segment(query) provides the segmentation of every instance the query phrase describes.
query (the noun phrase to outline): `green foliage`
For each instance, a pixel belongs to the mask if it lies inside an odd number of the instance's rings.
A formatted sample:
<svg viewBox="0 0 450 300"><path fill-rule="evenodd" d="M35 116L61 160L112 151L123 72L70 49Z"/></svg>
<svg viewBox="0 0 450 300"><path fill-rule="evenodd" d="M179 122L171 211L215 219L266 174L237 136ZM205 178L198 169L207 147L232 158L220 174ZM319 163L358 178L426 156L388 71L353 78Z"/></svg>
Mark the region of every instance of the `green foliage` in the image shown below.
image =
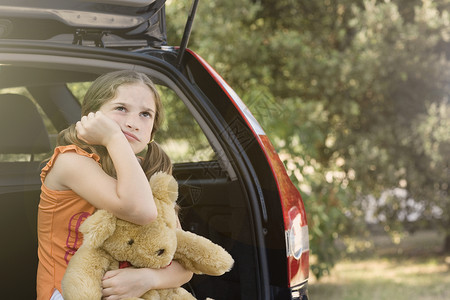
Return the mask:
<svg viewBox="0 0 450 300"><path fill-rule="evenodd" d="M313 262L311 269L318 278L327 273L341 254L333 241L364 229L364 201L369 194L378 197L384 192L400 188L407 193L402 196L394 195L378 207L379 218L388 224L385 228L400 230L407 220L400 217L408 199L413 199L423 209L419 221L413 225L428 225L432 222L443 230L448 230L450 220L446 213L450 208L448 183L450 150L449 129L449 66L448 53L450 38L450 0L394 0L336 0L298 1L294 0L228 1L202 0L189 45L214 66L233 87L254 113L280 153L289 174L302 193L308 214ZM169 41L178 45L185 21L178 18L188 10L180 0L168 4ZM434 213L438 207L445 213L441 215Z"/></svg>
<svg viewBox="0 0 450 300"><path fill-rule="evenodd" d="M74 83L69 83L68 86L69 89L73 95L77 98L80 103L82 103L85 94L92 83L93 82L76 82Z"/></svg>
<svg viewBox="0 0 450 300"><path fill-rule="evenodd" d="M163 102L164 112L164 119L162 127L158 132L156 137L157 141L165 150L170 156L172 161L176 163L179 162L193 161L210 160L213 152L205 136L187 108L174 92L174 91L166 87L158 86L159 93Z"/></svg>

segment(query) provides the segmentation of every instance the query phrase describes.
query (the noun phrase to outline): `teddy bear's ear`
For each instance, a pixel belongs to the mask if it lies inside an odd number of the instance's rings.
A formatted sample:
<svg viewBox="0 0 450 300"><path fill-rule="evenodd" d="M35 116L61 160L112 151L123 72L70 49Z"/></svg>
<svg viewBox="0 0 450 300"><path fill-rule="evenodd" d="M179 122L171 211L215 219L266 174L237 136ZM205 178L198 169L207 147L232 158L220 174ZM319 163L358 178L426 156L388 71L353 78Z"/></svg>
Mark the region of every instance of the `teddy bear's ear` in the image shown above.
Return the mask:
<svg viewBox="0 0 450 300"><path fill-rule="evenodd" d="M92 215L86 219L80 227L80 232L83 233L83 245L92 248L97 248L101 246L107 238L111 236L114 232L116 227L116 222L117 218L112 214L104 210L98 210Z"/></svg>
<svg viewBox="0 0 450 300"><path fill-rule="evenodd" d="M158 172L153 175L150 179L150 184L152 191L153 195L160 200L165 201L170 201L174 203L176 202L178 195L178 184L174 177L166 173L162 172Z"/></svg>

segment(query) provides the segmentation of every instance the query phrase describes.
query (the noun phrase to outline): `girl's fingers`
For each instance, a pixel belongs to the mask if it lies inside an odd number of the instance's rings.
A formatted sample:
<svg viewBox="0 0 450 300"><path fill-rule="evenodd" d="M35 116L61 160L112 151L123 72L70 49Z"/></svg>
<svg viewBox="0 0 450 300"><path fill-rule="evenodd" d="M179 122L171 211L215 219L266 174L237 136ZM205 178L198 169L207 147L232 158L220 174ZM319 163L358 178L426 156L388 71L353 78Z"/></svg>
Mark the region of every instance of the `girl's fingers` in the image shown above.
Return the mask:
<svg viewBox="0 0 450 300"><path fill-rule="evenodd" d="M96 116L96 114L92 112L87 115L81 117L81 120L82 124L86 123L88 121L93 120Z"/></svg>
<svg viewBox="0 0 450 300"><path fill-rule="evenodd" d="M75 128L76 128L77 137L82 140L84 141L83 136L83 135L85 131L81 122L79 120L76 124Z"/></svg>
<svg viewBox="0 0 450 300"><path fill-rule="evenodd" d="M75 126L77 133L77 135L79 135L83 128L82 123L82 121L78 121Z"/></svg>

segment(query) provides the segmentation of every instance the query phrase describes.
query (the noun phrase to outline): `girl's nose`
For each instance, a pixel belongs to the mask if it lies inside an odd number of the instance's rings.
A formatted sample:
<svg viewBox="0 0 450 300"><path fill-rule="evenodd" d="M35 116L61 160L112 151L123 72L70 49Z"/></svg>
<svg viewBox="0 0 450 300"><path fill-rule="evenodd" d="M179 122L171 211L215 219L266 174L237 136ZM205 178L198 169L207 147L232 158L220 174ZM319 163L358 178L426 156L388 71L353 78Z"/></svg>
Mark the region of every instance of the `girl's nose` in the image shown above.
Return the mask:
<svg viewBox="0 0 450 300"><path fill-rule="evenodd" d="M135 117L128 117L126 120L125 124L127 128L134 129L134 130L138 130L138 126L135 124L137 124L135 119L133 118Z"/></svg>

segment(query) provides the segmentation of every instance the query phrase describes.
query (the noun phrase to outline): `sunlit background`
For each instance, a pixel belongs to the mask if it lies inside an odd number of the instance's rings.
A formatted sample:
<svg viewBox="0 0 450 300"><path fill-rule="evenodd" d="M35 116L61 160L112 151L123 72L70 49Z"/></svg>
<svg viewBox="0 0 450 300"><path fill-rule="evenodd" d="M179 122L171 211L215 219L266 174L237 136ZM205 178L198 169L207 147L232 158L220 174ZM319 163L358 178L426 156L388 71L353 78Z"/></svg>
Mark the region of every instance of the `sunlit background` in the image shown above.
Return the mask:
<svg viewBox="0 0 450 300"><path fill-rule="evenodd" d="M201 0L189 46L208 61L238 93L259 121L279 152L292 179L302 193L308 214L312 253L310 299L450 299L450 219L449 215L450 109L449 97L450 93L450 0L325 0L309 1L287 0L219 1ZM168 41L170 45L179 45L190 1L168 1L167 10Z"/></svg>
<svg viewBox="0 0 450 300"><path fill-rule="evenodd" d="M450 195L450 0L239 0L201 0L188 46L208 61L236 91L265 130L279 153L291 178L301 192L307 210L311 250L310 299L450 299ZM170 90L159 86L166 112L166 121L157 138L175 162L181 162L185 156L191 161L205 160L214 154L199 127ZM166 4L168 44L179 46L191 1L168 0ZM75 83L69 87L81 102L89 83ZM7 158L4 153L0 160L30 160L25 154ZM0 93L24 93L31 99L24 88L0 90ZM47 119L46 123L54 144L57 132Z"/></svg>

